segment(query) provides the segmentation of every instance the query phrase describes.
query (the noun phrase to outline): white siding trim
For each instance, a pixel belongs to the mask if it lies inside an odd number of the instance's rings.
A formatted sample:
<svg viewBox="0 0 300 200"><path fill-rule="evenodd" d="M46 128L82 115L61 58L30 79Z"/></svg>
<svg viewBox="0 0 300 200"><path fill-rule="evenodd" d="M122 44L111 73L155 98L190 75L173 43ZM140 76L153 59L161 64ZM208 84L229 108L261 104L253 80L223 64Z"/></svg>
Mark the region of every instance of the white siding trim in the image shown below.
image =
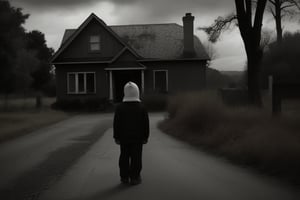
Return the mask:
<svg viewBox="0 0 300 200"><path fill-rule="evenodd" d="M144 94L144 70L142 70L141 73L141 84L142 94Z"/></svg>
<svg viewBox="0 0 300 200"><path fill-rule="evenodd" d="M104 70L144 70L147 68L141 67L127 67L117 68L111 67L113 68L104 68Z"/></svg>
<svg viewBox="0 0 300 200"><path fill-rule="evenodd" d="M110 69L109 74L109 100L112 101L113 101L113 81L112 76L112 72Z"/></svg>
<svg viewBox="0 0 300 200"><path fill-rule="evenodd" d="M52 64L56 65L57 64L64 64L68 65L71 64L71 65L76 64L99 64L106 63L104 64L109 63L111 63L111 61L85 61L81 62L53 62Z"/></svg>

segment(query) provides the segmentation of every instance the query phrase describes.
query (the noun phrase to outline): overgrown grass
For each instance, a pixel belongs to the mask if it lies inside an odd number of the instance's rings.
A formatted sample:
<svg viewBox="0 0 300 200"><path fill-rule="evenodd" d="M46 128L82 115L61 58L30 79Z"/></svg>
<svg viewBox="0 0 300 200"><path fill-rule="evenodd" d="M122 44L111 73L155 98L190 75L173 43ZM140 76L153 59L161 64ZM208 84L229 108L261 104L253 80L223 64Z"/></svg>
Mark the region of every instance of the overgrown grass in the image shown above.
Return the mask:
<svg viewBox="0 0 300 200"><path fill-rule="evenodd" d="M35 108L36 101L35 97L11 97L6 100L5 100L3 96L1 96L0 103L0 112L10 112L23 111L33 111ZM40 109L49 109L52 104L56 101L56 98L44 97L42 99L42 108Z"/></svg>
<svg viewBox="0 0 300 200"><path fill-rule="evenodd" d="M189 94L181 95L170 98L167 109L169 117L162 122L159 126L165 132L209 151L228 158L233 161L243 165L252 166L266 173L288 179L296 183L300 183L300 117L295 115L286 115L279 117L272 117L269 110L250 108L252 107L228 107L224 105L215 93L209 93L193 94Z"/></svg>
<svg viewBox="0 0 300 200"><path fill-rule="evenodd" d="M35 98L14 98L5 103L1 99L0 104L1 109L0 112L0 142L15 138L19 136L27 134L33 131L46 126L50 125L67 118L71 115L63 112L51 110L50 105L56 100L53 98L43 98L43 107L39 109L35 108Z"/></svg>

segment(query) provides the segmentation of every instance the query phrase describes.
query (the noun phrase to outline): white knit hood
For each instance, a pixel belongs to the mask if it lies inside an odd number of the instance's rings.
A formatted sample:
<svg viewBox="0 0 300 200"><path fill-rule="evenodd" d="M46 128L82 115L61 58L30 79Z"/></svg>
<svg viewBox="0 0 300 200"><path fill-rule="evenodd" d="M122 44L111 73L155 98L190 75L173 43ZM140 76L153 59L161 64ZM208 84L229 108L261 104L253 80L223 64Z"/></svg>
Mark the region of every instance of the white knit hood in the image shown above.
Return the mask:
<svg viewBox="0 0 300 200"><path fill-rule="evenodd" d="M138 87L134 82L128 82L124 87L124 95L123 102L132 102L136 101L140 102L139 88Z"/></svg>

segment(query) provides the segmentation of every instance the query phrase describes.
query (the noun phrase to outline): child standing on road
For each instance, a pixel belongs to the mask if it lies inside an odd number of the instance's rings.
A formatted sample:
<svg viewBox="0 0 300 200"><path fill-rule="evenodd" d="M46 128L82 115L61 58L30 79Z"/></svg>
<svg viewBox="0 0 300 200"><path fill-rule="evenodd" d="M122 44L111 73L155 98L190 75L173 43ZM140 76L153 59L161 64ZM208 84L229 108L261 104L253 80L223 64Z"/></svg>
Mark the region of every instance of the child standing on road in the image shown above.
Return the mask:
<svg viewBox="0 0 300 200"><path fill-rule="evenodd" d="M141 103L139 96L139 89L137 85L132 82L128 82L124 87L124 95L123 102L119 104L116 108L115 112L113 125L114 135L115 142L120 145L120 153L119 164L120 170L121 182L126 184L130 182L133 186L141 183L141 178L140 174L142 167L142 152L143 144L147 143L149 135L149 121L148 114L145 108Z"/></svg>

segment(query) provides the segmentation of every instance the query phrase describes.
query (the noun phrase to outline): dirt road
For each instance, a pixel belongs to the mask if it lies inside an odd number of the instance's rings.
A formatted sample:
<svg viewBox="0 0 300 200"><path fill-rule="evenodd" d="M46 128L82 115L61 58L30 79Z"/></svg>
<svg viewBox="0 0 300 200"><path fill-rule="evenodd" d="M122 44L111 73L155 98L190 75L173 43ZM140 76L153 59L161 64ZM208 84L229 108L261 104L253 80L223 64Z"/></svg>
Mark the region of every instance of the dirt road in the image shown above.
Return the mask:
<svg viewBox="0 0 300 200"><path fill-rule="evenodd" d="M269 178L258 175L246 169L234 166L219 158L212 157L186 144L176 140L160 132L156 127L157 122L163 118L163 114L151 114L151 135L148 143L144 148L142 177L143 181L141 185L135 186L124 186L119 184L118 165L119 146L115 145L112 136L112 114L99 115L80 115L15 140L0 145L0 199L17 199L66 200L123 199L166 199L175 200L180 199L227 200L285 200L300 199L300 190L289 187Z"/></svg>

